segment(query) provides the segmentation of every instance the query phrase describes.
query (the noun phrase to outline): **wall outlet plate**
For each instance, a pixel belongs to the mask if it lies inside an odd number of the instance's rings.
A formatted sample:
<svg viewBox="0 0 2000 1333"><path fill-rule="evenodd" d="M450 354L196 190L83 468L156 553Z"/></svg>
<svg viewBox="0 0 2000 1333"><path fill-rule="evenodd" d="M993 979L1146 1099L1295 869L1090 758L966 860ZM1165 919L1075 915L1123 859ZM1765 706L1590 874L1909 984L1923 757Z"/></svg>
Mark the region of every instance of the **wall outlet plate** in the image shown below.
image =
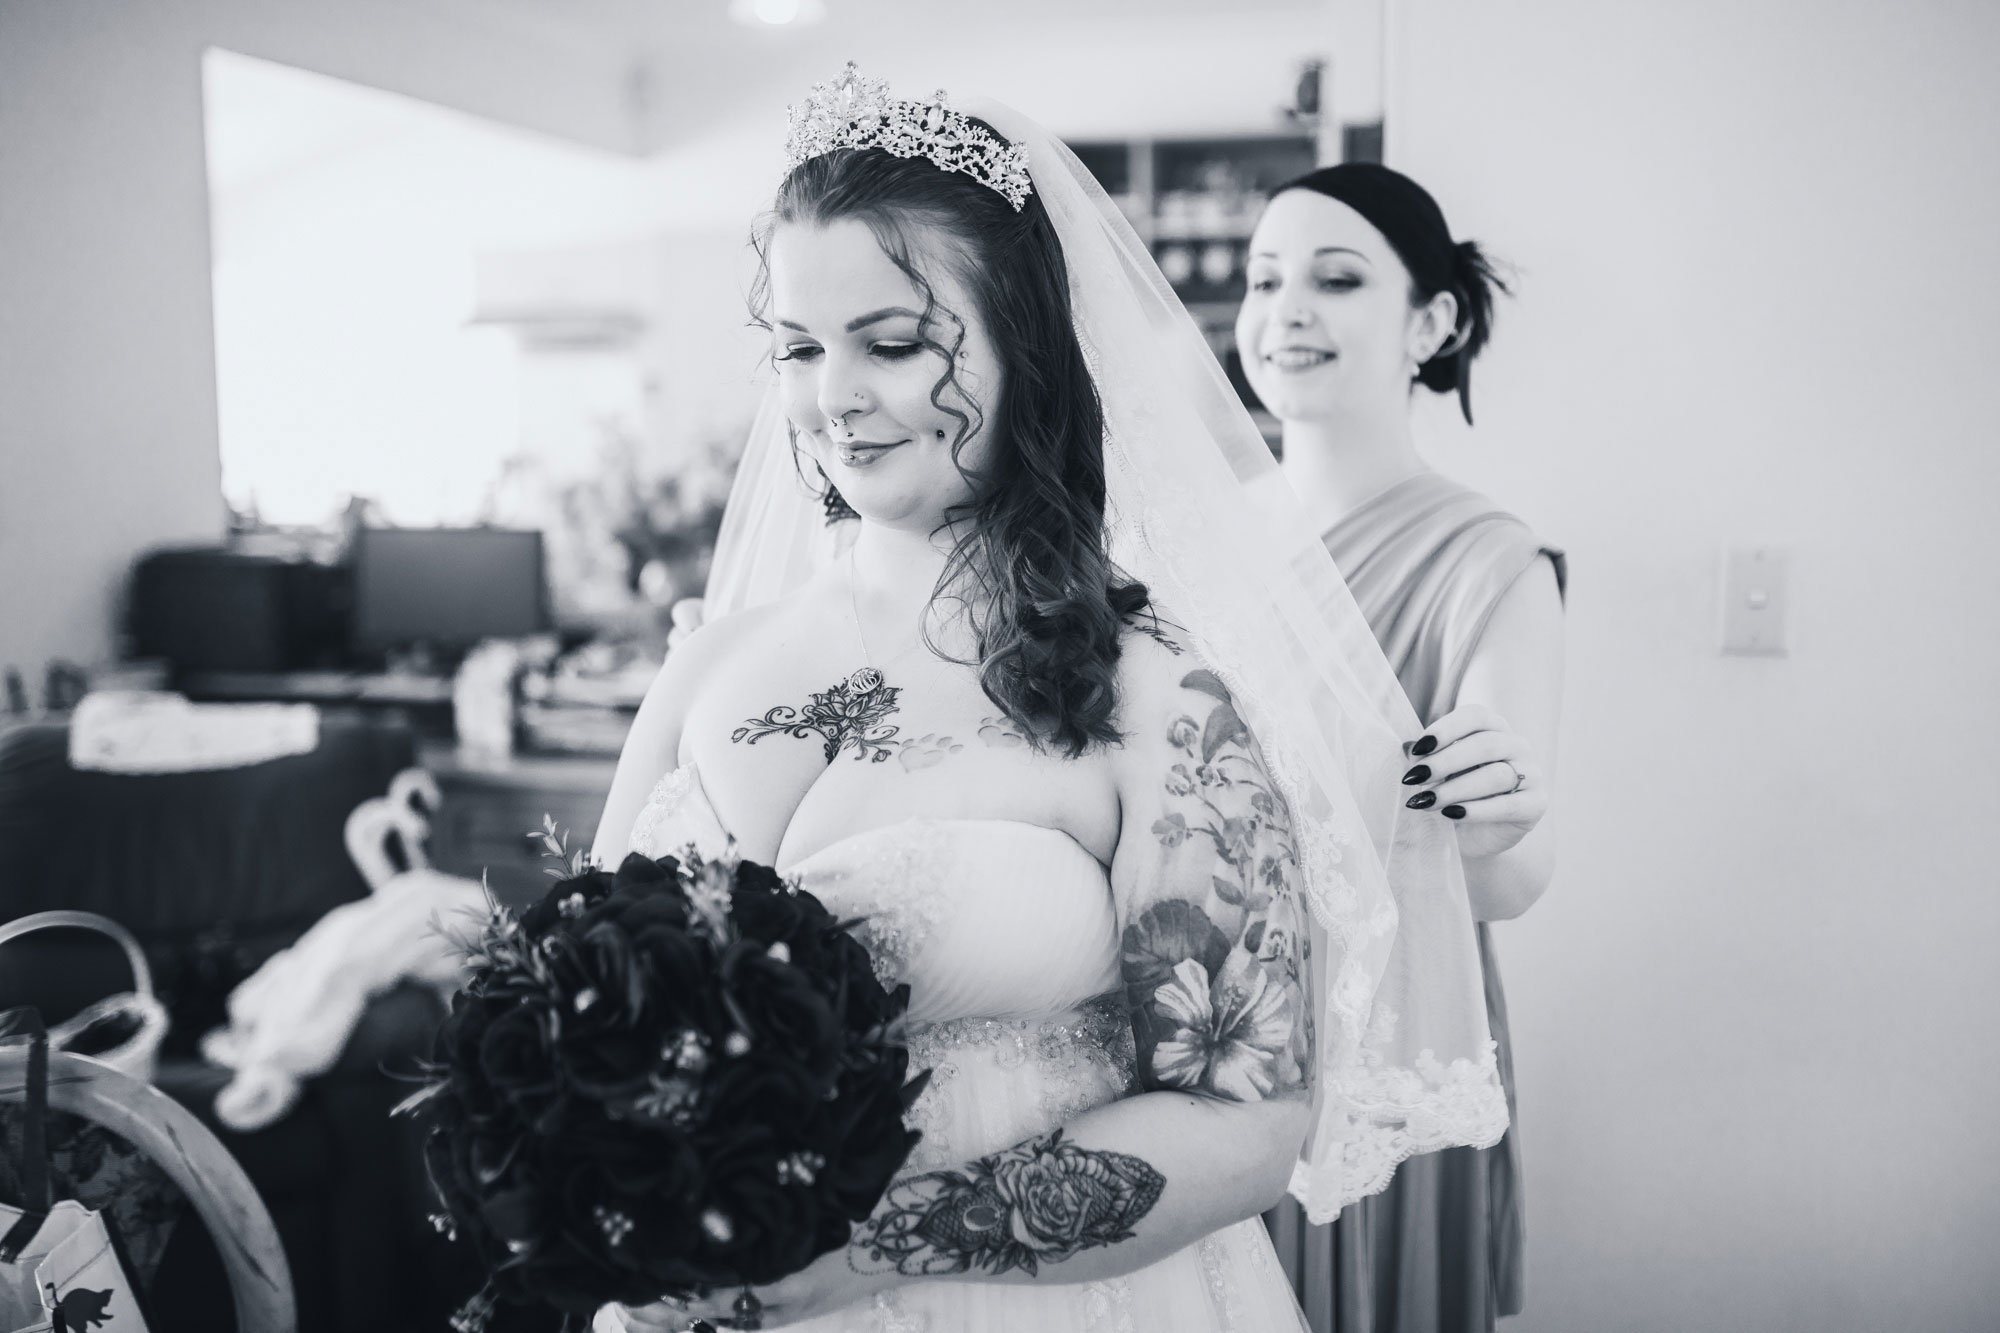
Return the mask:
<svg viewBox="0 0 2000 1333"><path fill-rule="evenodd" d="M1789 609L1788 575L1789 553L1781 547L1733 547L1725 553L1722 610L1722 651L1724 655L1787 657L1787 636Z"/></svg>

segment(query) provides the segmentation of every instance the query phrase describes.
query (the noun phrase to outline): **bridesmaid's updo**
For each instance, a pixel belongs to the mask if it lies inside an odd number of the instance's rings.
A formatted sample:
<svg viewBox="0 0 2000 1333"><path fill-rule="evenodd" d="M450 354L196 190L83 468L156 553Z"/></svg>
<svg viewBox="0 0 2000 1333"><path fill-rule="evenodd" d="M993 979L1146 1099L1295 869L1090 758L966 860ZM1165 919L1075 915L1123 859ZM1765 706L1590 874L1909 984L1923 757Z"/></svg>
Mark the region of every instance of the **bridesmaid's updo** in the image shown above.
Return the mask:
<svg viewBox="0 0 2000 1333"><path fill-rule="evenodd" d="M1450 292L1457 302L1457 322L1451 337L1418 370L1416 382L1438 393L1457 392L1466 421L1470 424L1470 365L1489 339L1493 318L1494 291L1509 291L1477 244L1469 240L1454 242L1444 215L1433 197L1412 178L1380 164L1353 162L1318 169L1282 185L1279 192L1296 189L1312 191L1350 206L1384 236L1412 276L1412 305L1420 305L1442 292Z"/></svg>
<svg viewBox="0 0 2000 1333"><path fill-rule="evenodd" d="M952 456L982 428L991 432L990 462L978 473L959 462L973 499L947 519L967 522L970 534L958 543L933 596L963 601L973 621L983 693L1034 740L1072 756L1119 739L1115 682L1123 619L1149 607L1148 590L1112 565L1105 535L1104 417L1098 392L1074 329L1067 264L1051 218L1036 194L1017 212L1001 194L966 175L872 148L846 148L811 158L791 171L752 239L762 260L776 225L861 220L925 299L920 335L946 367L930 394L935 405L960 422ZM998 401L978 402L957 380L955 368L967 314L979 316L1003 367ZM924 268L951 264L979 309L961 313L943 307ZM752 293L753 318L765 324L769 272L763 265ZM830 522L853 516L829 482L823 495Z"/></svg>

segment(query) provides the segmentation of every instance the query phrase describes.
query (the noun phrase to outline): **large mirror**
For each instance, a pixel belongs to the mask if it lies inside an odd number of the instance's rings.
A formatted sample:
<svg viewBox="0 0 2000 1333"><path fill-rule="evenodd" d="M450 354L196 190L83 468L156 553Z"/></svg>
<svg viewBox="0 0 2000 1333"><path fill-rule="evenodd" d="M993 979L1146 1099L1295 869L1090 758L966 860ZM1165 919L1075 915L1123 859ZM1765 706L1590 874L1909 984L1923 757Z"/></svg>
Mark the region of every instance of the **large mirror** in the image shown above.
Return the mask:
<svg viewBox="0 0 2000 1333"><path fill-rule="evenodd" d="M1151 244L1162 267L1228 363L1249 231L1266 192L1321 157L1333 14L1322 3L1156 6L1033 4L998 17L954 8L914 22L893 5L736 6L663 24L650 6L602 6L597 31L648 53L629 91L634 143L623 153L224 48L204 60L223 490L234 526L251 546L310 545L323 559L361 528L495 526L541 532L550 628L571 636L658 637L667 605L697 592L762 369L762 335L748 326L749 224L780 176L784 105L850 55L903 90L940 85L1029 107L1073 143ZM356 644L379 666L383 635ZM448 658L461 641L427 645Z"/></svg>

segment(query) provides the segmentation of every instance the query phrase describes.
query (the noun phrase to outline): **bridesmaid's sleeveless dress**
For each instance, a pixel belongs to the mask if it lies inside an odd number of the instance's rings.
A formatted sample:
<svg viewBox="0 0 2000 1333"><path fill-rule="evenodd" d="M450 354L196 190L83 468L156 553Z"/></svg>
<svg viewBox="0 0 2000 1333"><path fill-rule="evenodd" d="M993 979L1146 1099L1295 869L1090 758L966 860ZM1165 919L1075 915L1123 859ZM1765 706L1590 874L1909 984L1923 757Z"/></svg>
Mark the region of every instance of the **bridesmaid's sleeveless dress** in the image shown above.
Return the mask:
<svg viewBox="0 0 2000 1333"><path fill-rule="evenodd" d="M1310 1226L1290 1199L1265 1216L1279 1254L1315 1333L1488 1333L1499 1317L1521 1312L1523 1235L1518 1136L1511 1130L1491 1149L1458 1148L1411 1158L1400 1167L1387 1190L1349 1207L1329 1226ZM1428 472L1403 481L1358 506L1330 529L1323 538L1419 717L1427 724L1454 709L1466 668L1495 609L1508 590L1548 557L1562 591L1567 585L1565 554L1541 543L1522 521L1460 484ZM1515 1096L1507 1013L1488 928L1477 926L1489 1021L1512 1120Z"/></svg>

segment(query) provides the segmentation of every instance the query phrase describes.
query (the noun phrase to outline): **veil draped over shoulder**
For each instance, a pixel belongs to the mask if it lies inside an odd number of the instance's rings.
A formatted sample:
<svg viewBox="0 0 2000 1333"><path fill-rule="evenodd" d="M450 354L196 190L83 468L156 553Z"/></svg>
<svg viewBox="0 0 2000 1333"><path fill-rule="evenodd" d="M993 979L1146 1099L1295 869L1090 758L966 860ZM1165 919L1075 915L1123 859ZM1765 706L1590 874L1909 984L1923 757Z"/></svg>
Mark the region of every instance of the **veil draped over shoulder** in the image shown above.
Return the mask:
<svg viewBox="0 0 2000 1333"><path fill-rule="evenodd" d="M1072 152L1039 125L997 103L961 105L1027 153L1034 191L1051 215L1067 261L1076 328L1105 408L1109 552L1122 571L1147 585L1161 614L1229 687L1292 811L1307 888L1318 1060L1314 1125L1290 1184L1312 1221L1327 1222L1347 1203L1385 1188L1397 1164L1417 1152L1497 1142L1507 1125L1456 836L1444 821L1403 808L1404 743L1420 725L1361 613L1215 358L1130 225ZM800 586L836 554L835 540L796 467L776 390L766 394L731 494L706 595L709 618L766 602Z"/></svg>

